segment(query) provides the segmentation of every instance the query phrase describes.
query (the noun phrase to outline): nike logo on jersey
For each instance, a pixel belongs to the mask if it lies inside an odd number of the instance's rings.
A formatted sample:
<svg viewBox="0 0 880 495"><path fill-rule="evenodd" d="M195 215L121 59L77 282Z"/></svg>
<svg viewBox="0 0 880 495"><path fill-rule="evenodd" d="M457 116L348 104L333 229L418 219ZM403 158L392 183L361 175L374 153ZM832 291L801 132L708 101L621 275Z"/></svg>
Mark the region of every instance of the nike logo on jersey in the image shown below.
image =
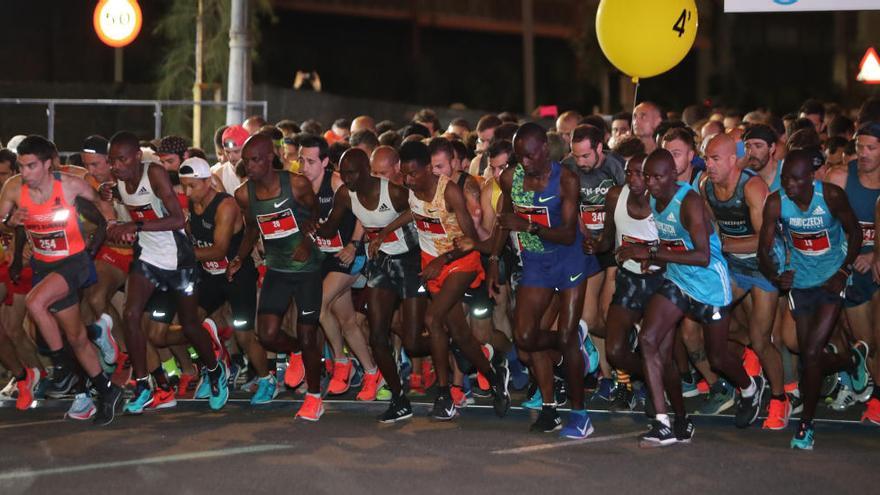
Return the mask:
<svg viewBox="0 0 880 495"><path fill-rule="evenodd" d="M575 275L573 275L569 277L571 282L573 282L577 280L581 277L583 273L582 272Z"/></svg>
<svg viewBox="0 0 880 495"><path fill-rule="evenodd" d="M315 313L315 310L311 310L313 311L305 311L301 312L301 316L307 316L311 314Z"/></svg>
<svg viewBox="0 0 880 495"><path fill-rule="evenodd" d="M290 198L285 198L283 201L275 203L276 202L273 202L273 206L274 208L278 208L286 203L289 199Z"/></svg>
<svg viewBox="0 0 880 495"><path fill-rule="evenodd" d="M544 203L553 199L554 197L555 199L555 195L548 197L539 197L538 199L539 203Z"/></svg>
<svg viewBox="0 0 880 495"><path fill-rule="evenodd" d="M812 214L815 215L822 215L826 213L824 209L820 206L822 205L817 205L817 207L813 210Z"/></svg>

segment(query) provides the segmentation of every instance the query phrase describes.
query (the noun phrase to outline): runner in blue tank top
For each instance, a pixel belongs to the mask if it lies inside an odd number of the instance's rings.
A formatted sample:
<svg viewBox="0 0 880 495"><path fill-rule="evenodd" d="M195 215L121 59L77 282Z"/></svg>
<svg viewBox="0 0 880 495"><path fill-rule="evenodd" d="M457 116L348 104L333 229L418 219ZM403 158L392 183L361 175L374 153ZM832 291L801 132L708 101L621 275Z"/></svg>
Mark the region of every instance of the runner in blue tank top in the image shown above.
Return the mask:
<svg viewBox="0 0 880 495"><path fill-rule="evenodd" d="M748 336L751 347L759 358L764 375L770 384L772 396L767 419L763 424L764 429L784 429L787 425L791 410L791 405L784 392L782 360L779 350L772 344L771 339L779 296L777 288L759 272L757 258L758 234L761 226L763 206L769 193L766 183L753 170L739 168L734 140L725 134L718 134L709 141L706 154L708 180L702 184L703 194L714 215L722 243L722 251L728 263L733 283L732 288L735 302L750 297L751 303L748 313ZM757 377L759 391L752 399L760 405L763 392L764 377ZM778 260L784 259L780 243L774 253Z"/></svg>
<svg viewBox="0 0 880 495"><path fill-rule="evenodd" d="M561 436L584 439L593 429L584 407L584 337L578 325L584 301L585 280L599 269L596 259L583 253L578 225L579 179L573 172L550 160L546 131L537 124L529 123L520 127L514 138L514 148L522 163L504 171L500 178L502 197L499 225L494 237L486 283L494 292L498 279L498 257L510 231L515 232L522 249L523 278L516 295L516 310L514 328L516 346L519 350L530 354L531 368L543 398L554 397L553 372L550 352L562 352L572 407L572 411ZM531 429L541 431L555 431L561 424L555 403L544 403L540 415ZM558 331L539 328L540 321L557 290L559 299Z"/></svg>
<svg viewBox="0 0 880 495"><path fill-rule="evenodd" d="M805 402L798 431L790 443L792 448L813 449L813 420L822 379L826 373L854 367L849 349L840 349L838 353L826 353L825 349L839 316L847 280L852 272L852 265L861 246L861 230L844 191L833 184L822 183L814 179L811 153L797 149L787 155L782 174L782 189L770 195L765 205L758 252L761 271L783 291L789 291L789 302L796 325L803 370L800 387ZM777 275L777 264L769 257L778 223L782 224L790 260L783 273Z"/></svg>
<svg viewBox="0 0 880 495"><path fill-rule="evenodd" d="M658 229L660 246L649 247L641 245L626 246L618 251L618 259L644 262L661 261L667 264L665 282L649 301L639 337L651 399L657 413L651 429L641 440L641 446L652 447L674 444L683 432L673 432L667 412L665 396L669 397L676 415L676 431L687 426L682 420L686 418L680 380L672 361L672 351L677 324L686 316L704 325L705 344L712 367L728 377L741 391L743 397L750 398L757 392L757 385L746 373L741 363L727 348L732 297L727 264L722 255L720 241L712 229L708 210L700 197L690 185L676 181L675 163L671 153L662 149L651 153L645 162L644 173L651 199L652 212ZM750 400L741 400L737 418L754 418L756 405Z"/></svg>

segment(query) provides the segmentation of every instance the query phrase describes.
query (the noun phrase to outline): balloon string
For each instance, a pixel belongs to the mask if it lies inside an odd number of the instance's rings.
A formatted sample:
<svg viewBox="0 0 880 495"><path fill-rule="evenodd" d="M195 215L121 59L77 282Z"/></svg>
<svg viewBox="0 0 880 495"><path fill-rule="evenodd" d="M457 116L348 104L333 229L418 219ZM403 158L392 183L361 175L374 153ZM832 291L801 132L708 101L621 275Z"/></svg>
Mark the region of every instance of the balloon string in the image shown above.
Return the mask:
<svg viewBox="0 0 880 495"><path fill-rule="evenodd" d="M634 110L638 103L638 93L640 85L640 81L636 79L635 83L633 108Z"/></svg>

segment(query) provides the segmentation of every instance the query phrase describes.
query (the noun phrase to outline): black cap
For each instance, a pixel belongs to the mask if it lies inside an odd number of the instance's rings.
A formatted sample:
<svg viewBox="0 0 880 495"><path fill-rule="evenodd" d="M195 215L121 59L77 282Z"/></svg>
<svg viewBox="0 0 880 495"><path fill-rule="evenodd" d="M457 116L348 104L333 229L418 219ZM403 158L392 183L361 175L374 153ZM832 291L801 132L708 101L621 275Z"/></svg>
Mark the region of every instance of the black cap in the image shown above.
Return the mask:
<svg viewBox="0 0 880 495"><path fill-rule="evenodd" d="M880 122L875 122L871 121L863 124L859 127L855 134L857 136L865 135L874 137L880 139Z"/></svg>
<svg viewBox="0 0 880 495"><path fill-rule="evenodd" d="M105 155L108 153L109 141L101 135L91 135L84 140L81 151L85 153L101 154Z"/></svg>

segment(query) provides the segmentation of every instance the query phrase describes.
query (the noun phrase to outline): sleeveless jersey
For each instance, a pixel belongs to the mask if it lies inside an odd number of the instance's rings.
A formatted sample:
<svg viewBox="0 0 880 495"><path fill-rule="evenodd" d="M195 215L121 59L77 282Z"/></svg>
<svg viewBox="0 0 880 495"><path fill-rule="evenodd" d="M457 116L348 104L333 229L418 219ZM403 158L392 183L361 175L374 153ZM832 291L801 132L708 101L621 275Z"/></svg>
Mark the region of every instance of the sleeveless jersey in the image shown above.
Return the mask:
<svg viewBox="0 0 880 495"><path fill-rule="evenodd" d="M581 221L585 227L591 230L594 235L599 235L604 228L605 216L605 210L604 206L605 196L611 188L624 182L624 174L623 167L616 159L612 159L612 155L606 155L602 163L590 170L585 170L575 164L571 169L578 175L580 187L579 194L579 209Z"/></svg>
<svg viewBox="0 0 880 495"><path fill-rule="evenodd" d="M614 213L614 222L616 234L616 246L619 247L632 244L651 245L659 243L658 230L652 214L643 219L635 219L628 213L627 203L630 192L629 185L624 185L619 194ZM643 274L641 263L631 260L626 260L621 266L634 274ZM652 266L652 271L660 270L660 267Z"/></svg>
<svg viewBox="0 0 880 495"><path fill-rule="evenodd" d="M722 254L720 240L713 228L709 236L710 259L707 267L702 266L668 263L665 276L690 297L704 304L721 307L731 304L732 295L727 264ZM695 249L690 234L681 221L681 209L684 198L689 192L695 190L688 183L678 182L678 190L663 211L657 211L656 200L652 197L650 202L662 249L673 251L682 251Z"/></svg>
<svg viewBox="0 0 880 495"><path fill-rule="evenodd" d="M143 231L138 233L135 242L135 257L140 260L151 264L161 269L174 270L195 265L195 258L191 243L182 229L173 231ZM117 189L132 221L139 221L144 223L166 217L168 214L162 202L155 194L149 179L148 172L151 165L144 164L141 179L137 185L134 193L127 193L125 181L117 182Z"/></svg>
<svg viewBox="0 0 880 495"><path fill-rule="evenodd" d="M345 245L350 242L355 226L356 220L354 216L351 212L346 212L335 235L330 238L315 237L316 243L321 251L327 253L333 253L341 251ZM332 186L332 181L333 171L330 169L326 169L320 186L317 195L319 206L320 222L326 221L329 217L333 207L334 192Z"/></svg>
<svg viewBox="0 0 880 495"><path fill-rule="evenodd" d="M249 204L249 213L255 218L262 237L265 254L264 259L267 267L279 272L312 272L319 269L321 256L317 248L312 249L309 258L304 261L293 260L293 254L302 241L305 234L300 230L299 225L310 216L310 211L295 200L290 183L290 173L286 171L276 171L280 184L280 194L274 198L258 199L256 192L256 187L254 181L247 181Z"/></svg>
<svg viewBox="0 0 880 495"><path fill-rule="evenodd" d="M448 177L441 175L438 179L435 195L430 202L418 199L413 191L409 191L409 206L415 217L415 223L421 250L434 258L454 249L453 240L463 235L461 228L454 213L448 211L444 195L446 187L450 181Z"/></svg>
<svg viewBox="0 0 880 495"><path fill-rule="evenodd" d="M511 194L514 212L521 217L531 222L550 228L557 226L562 223L561 214L561 179L562 167L558 162L552 162L550 175L546 188L541 191L525 191L523 187L525 172L521 165L517 165L514 171L511 190ZM571 247L553 243L542 239L535 235L524 232L515 232L515 241L523 258L551 253L559 249L564 249ZM574 246L580 249L582 235L577 228Z"/></svg>
<svg viewBox="0 0 880 495"><path fill-rule="evenodd" d="M48 263L57 262L84 251L86 245L76 209L65 201L60 173L54 172L53 177L52 195L43 203L36 203L32 200L28 186L23 181L21 186L19 202L20 207L27 210L27 214L23 224L33 247L33 256L38 260Z"/></svg>
<svg viewBox="0 0 880 495"><path fill-rule="evenodd" d="M814 179L812 199L807 209L803 212L793 200L786 195L784 188L779 191L781 199L781 221L790 253L790 268L795 270L793 287L802 289L820 286L840 268L846 256L847 241L839 220L832 215L824 198L824 183Z"/></svg>
<svg viewBox="0 0 880 495"><path fill-rule="evenodd" d="M863 239L860 253L863 254L872 252L875 240L875 206L880 196L880 189L870 189L863 186L858 177L858 168L857 161L853 160L848 166L848 173L845 188L849 202L859 222L862 232Z"/></svg>
<svg viewBox="0 0 880 495"><path fill-rule="evenodd" d="M190 222L190 232L196 247L203 248L212 246L214 242L215 219L218 207L223 200L232 196L222 192L217 192L211 202L204 210L202 214L197 214L191 201L189 202ZM229 260L237 256L244 232L244 228L237 233L233 233L225 256L219 260L205 261L201 262L202 268L211 275L220 275L225 273Z"/></svg>
<svg viewBox="0 0 880 495"><path fill-rule="evenodd" d="M400 212L396 211L391 200L389 190L389 180L380 177L380 192L378 204L376 210L370 210L364 207L358 198L357 193L349 190L352 211L355 217L360 220L369 240L375 239L381 230L388 225L399 216ZM388 255L397 255L409 252L418 246L413 224L409 223L402 227L392 232L385 238L379 250Z"/></svg>

